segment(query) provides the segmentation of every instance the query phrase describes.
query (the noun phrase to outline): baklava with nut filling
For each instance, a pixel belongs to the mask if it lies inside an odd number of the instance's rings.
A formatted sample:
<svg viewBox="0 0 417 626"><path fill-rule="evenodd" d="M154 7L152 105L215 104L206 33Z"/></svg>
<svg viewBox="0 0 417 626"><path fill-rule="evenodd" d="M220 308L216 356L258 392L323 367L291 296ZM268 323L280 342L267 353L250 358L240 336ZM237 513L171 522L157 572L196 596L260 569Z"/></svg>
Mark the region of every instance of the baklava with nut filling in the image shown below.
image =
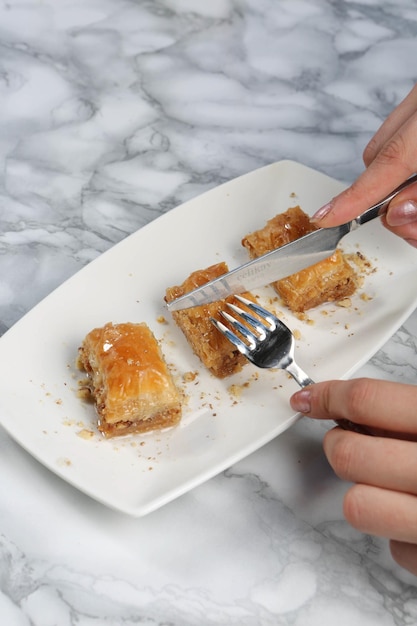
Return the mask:
<svg viewBox="0 0 417 626"><path fill-rule="evenodd" d="M219 378L224 378L240 371L248 361L229 340L224 337L214 326L210 320L211 317L219 318L219 312L226 309L226 302L233 302L233 295L226 299L207 304L172 312L173 319L184 334L189 344L194 352L213 375ZM203 269L194 271L180 285L167 288L165 298L168 303L181 296L229 271L226 263L222 262ZM246 297L253 299L252 294L246 293Z"/></svg>
<svg viewBox="0 0 417 626"><path fill-rule="evenodd" d="M326 302L343 300L353 294L357 287L357 278L354 270L341 251L337 250L332 256L297 273L274 282L273 286L284 302L294 312L303 312ZM269 220L263 228L247 235L242 240L242 245L248 250L250 258L254 259L275 249L293 241L317 229L315 225L311 223L309 217L300 207L295 206Z"/></svg>
<svg viewBox="0 0 417 626"><path fill-rule="evenodd" d="M107 437L143 432L170 427L178 423L181 417L181 405L180 396L164 358L158 342L146 323L107 323L103 327L94 329L88 333L79 349L77 366L86 372L87 377L81 384L81 390L95 401L98 418L98 428Z"/></svg>

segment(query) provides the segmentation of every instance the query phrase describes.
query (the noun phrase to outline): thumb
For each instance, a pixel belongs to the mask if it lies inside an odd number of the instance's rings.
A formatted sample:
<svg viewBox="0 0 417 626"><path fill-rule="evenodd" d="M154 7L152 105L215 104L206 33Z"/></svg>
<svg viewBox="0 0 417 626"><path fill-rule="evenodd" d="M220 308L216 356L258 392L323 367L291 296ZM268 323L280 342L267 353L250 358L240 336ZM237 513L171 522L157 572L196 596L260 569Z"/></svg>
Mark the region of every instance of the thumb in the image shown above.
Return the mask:
<svg viewBox="0 0 417 626"><path fill-rule="evenodd" d="M385 227L396 235L402 238L412 246L417 247L417 199L406 199L398 202L394 200L389 207L386 215L382 218L382 222Z"/></svg>
<svg viewBox="0 0 417 626"><path fill-rule="evenodd" d="M304 388L291 396L290 403L293 409L316 419L348 420L358 424L392 432L417 434L417 421L415 417L415 408L417 404L417 386L367 378L358 378L345 381L333 380L314 384Z"/></svg>
<svg viewBox="0 0 417 626"><path fill-rule="evenodd" d="M392 227L402 226L417 223L417 197L392 202L389 207L385 218L387 226Z"/></svg>

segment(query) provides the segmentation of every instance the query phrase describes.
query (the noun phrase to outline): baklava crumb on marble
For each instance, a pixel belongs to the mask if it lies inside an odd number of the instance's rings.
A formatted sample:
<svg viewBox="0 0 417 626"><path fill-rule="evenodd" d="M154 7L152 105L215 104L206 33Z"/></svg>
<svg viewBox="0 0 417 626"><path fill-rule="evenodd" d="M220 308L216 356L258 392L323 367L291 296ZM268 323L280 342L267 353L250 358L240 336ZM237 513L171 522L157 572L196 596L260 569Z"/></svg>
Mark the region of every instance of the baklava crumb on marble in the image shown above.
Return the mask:
<svg viewBox="0 0 417 626"><path fill-rule="evenodd" d="M350 296L354 293L357 287L357 277L353 268L348 262L344 254L338 249L332 256L297 273L275 282L272 285L284 302L293 312L301 313L326 302L341 300ZM315 225L310 222L310 218L299 206L295 206L269 220L263 228L247 235L242 240L242 245L248 250L251 260L258 257L295 240L317 229Z"/></svg>
<svg viewBox="0 0 417 626"><path fill-rule="evenodd" d="M145 323L107 323L102 327L94 329L88 333L79 349L77 363L79 369L85 371L88 377L81 382L81 391L94 399L98 416L98 429L107 437L162 429L176 425L181 420L181 399L157 340L149 328Z"/></svg>
<svg viewBox="0 0 417 626"><path fill-rule="evenodd" d="M232 343L219 332L210 321L211 316L220 320L220 311L226 309L226 302L233 302L233 295L226 299L207 304L172 312L173 319L183 333L194 352L213 375L219 378L224 378L240 371L244 365L248 363L247 359L234 347ZM207 268L194 271L179 285L166 288L165 299L168 303L181 296L229 271L227 263L221 262ZM254 299L251 294L245 293L245 298Z"/></svg>

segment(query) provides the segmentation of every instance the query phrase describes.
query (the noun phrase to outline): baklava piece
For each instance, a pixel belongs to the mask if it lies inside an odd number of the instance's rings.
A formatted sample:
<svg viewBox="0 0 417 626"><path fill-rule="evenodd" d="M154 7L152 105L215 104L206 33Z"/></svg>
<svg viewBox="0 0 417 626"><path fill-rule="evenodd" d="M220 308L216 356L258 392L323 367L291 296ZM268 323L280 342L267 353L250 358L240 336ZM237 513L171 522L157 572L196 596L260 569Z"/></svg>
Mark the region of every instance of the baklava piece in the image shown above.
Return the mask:
<svg viewBox="0 0 417 626"><path fill-rule="evenodd" d="M297 273L277 281L272 284L286 305L294 312L300 313L327 302L340 300L351 296L357 288L357 278L354 270L341 251L337 250L332 256ZM242 239L242 244L248 251L251 259L256 258L316 230L316 226L310 223L308 215L303 212L300 207L296 206L291 208L268 221L265 227L246 236Z"/></svg>
<svg viewBox="0 0 417 626"><path fill-rule="evenodd" d="M124 323L116 324L108 323L102 327L95 329L88 333L79 349L77 366L87 373L87 379L82 382L83 389L89 393L95 402L98 415L98 428L107 437L143 432L170 427L178 423L181 417L181 404L180 397L158 343L148 326L144 323Z"/></svg>
<svg viewBox="0 0 417 626"><path fill-rule="evenodd" d="M242 244L248 251L251 258L256 258L312 232L318 228L311 223L309 217L299 206L295 206L269 220L263 228L245 236L242 240Z"/></svg>
<svg viewBox="0 0 417 626"><path fill-rule="evenodd" d="M227 299L178 311L173 311L172 315L174 320L183 333L194 352L213 375L219 378L224 378L238 372L248 361L214 326L210 320L211 316L219 319L221 310L225 310L227 301L233 302L233 295ZM168 303L181 296L229 271L226 263L222 262L204 269L195 271L180 285L167 288L165 298ZM246 297L253 300L253 295L246 293Z"/></svg>
<svg viewBox="0 0 417 626"><path fill-rule="evenodd" d="M278 281L274 285L280 296L288 307L295 312L304 312L326 302L339 301L352 295L357 288L356 274L339 249L332 256L297 273Z"/></svg>

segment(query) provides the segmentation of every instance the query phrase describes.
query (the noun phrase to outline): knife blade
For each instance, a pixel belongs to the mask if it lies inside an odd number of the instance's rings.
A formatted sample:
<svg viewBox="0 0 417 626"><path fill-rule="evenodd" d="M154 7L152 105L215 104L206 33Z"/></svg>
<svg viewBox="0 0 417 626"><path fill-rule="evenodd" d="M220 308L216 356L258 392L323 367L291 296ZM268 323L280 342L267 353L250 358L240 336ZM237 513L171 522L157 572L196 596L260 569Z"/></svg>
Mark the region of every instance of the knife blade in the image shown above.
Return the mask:
<svg viewBox="0 0 417 626"><path fill-rule="evenodd" d="M389 204L393 198L405 188L417 182L417 174L414 174L382 200L368 209L354 220L338 226L318 229L294 241L284 245L244 264L180 297L167 304L167 308L171 312L206 304L223 299L230 295L242 293L271 283L293 274L332 255L343 237L360 226L386 213Z"/></svg>

